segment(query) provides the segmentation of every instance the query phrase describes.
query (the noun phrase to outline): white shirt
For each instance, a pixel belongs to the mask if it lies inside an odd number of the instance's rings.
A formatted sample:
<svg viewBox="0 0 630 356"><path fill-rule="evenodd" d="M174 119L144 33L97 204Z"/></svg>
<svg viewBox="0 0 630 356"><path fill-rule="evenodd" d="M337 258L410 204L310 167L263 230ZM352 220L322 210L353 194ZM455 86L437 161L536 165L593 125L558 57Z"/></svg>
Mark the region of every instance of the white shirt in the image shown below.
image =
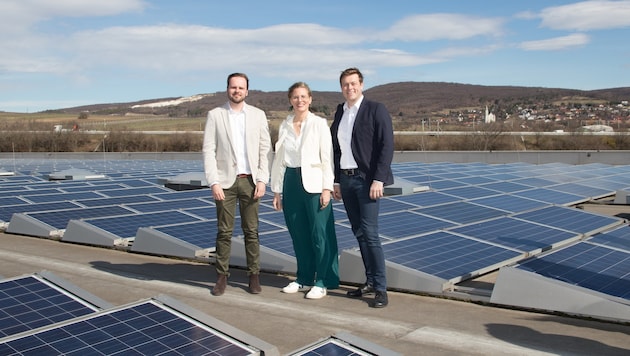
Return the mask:
<svg viewBox="0 0 630 356"><path fill-rule="evenodd" d="M301 124L300 134L298 135L293 128L293 121L294 117L290 117L287 122L290 128L284 142L285 152L284 156L285 166L294 168L301 167L301 157L300 150L302 139L302 134L307 124L307 118L304 119Z"/></svg>
<svg viewBox="0 0 630 356"><path fill-rule="evenodd" d="M341 151L340 164L340 169L354 169L359 167L353 156L351 146L351 142L354 124L355 123L356 115L364 97L362 95L357 102L352 106L348 106L347 101L343 107L344 111L339 125L338 134L338 139Z"/></svg>
<svg viewBox="0 0 630 356"><path fill-rule="evenodd" d="M245 128L246 124L245 119L245 111L236 112L230 107L228 111L229 115L229 119L232 131L233 147L235 153L237 164L237 170L238 174L251 174L251 170L249 166L249 161L246 154L247 150L247 143L245 137Z"/></svg>

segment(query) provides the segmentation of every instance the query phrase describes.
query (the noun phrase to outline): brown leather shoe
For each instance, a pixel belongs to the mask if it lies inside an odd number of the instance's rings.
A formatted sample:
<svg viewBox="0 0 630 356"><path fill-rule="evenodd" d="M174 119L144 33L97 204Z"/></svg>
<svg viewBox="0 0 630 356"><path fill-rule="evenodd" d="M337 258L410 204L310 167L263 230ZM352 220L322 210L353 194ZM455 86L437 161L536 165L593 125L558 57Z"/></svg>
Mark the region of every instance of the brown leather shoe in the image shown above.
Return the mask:
<svg viewBox="0 0 630 356"><path fill-rule="evenodd" d="M227 284L227 276L223 274L218 274L218 277L214 287L212 290L212 295L217 296L223 295Z"/></svg>
<svg viewBox="0 0 630 356"><path fill-rule="evenodd" d="M262 292L259 280L259 275L257 274L251 274L249 277L249 293L254 294L258 294Z"/></svg>

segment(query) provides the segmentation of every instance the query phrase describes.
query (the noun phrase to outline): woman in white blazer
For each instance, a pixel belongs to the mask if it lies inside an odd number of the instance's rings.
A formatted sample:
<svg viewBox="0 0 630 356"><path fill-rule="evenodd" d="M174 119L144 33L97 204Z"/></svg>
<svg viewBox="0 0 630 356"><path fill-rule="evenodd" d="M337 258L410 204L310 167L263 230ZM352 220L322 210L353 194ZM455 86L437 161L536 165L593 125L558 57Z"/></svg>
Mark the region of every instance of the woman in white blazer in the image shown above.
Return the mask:
<svg viewBox="0 0 630 356"><path fill-rule="evenodd" d="M271 188L274 193L273 205L276 210L283 210L287 226L292 239L297 262L297 279L282 289L284 293L294 293L307 290L306 299L319 299L327 295L327 289L334 289L339 287L338 258L338 251L331 200L332 193L334 189L334 172L331 134L326 120L310 112L312 93L307 84L298 81L289 88L288 95L293 111L280 125L275 157L271 172Z"/></svg>

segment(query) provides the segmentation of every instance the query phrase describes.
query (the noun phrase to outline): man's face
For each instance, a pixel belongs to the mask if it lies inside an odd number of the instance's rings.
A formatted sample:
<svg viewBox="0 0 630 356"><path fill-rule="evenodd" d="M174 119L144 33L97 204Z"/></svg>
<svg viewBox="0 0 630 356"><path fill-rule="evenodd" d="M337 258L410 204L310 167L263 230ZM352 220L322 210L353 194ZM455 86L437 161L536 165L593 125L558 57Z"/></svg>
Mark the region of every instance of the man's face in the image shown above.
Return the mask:
<svg viewBox="0 0 630 356"><path fill-rule="evenodd" d="M229 84L227 90L228 97L231 102L235 104L238 104L244 101L248 94L247 83L246 79L242 77L234 77L230 79Z"/></svg>
<svg viewBox="0 0 630 356"><path fill-rule="evenodd" d="M363 88L363 84L360 80L358 74L351 74L353 75L346 76L341 79L341 87L342 93L344 97L349 103L354 104L362 95Z"/></svg>

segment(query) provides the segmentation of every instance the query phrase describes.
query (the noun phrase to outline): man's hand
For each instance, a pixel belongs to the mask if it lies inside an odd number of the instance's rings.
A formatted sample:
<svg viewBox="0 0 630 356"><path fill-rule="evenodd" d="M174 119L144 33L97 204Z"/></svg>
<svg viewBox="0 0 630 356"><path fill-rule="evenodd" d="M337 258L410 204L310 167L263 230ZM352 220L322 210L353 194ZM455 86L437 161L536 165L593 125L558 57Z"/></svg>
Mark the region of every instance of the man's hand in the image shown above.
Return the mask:
<svg viewBox="0 0 630 356"><path fill-rule="evenodd" d="M370 187L370 191L369 195L372 200L377 200L383 197L384 191L384 189L383 182L375 181L373 181Z"/></svg>
<svg viewBox="0 0 630 356"><path fill-rule="evenodd" d="M215 184L211 187L213 194L213 198L218 201L221 201L225 199L225 195L223 190L220 184Z"/></svg>
<svg viewBox="0 0 630 356"><path fill-rule="evenodd" d="M335 186L334 184L333 198L338 201L342 199L342 195L340 185L336 184Z"/></svg>
<svg viewBox="0 0 630 356"><path fill-rule="evenodd" d="M265 195L266 189L266 184L262 182L257 182L256 185L253 198L255 199L259 199Z"/></svg>

